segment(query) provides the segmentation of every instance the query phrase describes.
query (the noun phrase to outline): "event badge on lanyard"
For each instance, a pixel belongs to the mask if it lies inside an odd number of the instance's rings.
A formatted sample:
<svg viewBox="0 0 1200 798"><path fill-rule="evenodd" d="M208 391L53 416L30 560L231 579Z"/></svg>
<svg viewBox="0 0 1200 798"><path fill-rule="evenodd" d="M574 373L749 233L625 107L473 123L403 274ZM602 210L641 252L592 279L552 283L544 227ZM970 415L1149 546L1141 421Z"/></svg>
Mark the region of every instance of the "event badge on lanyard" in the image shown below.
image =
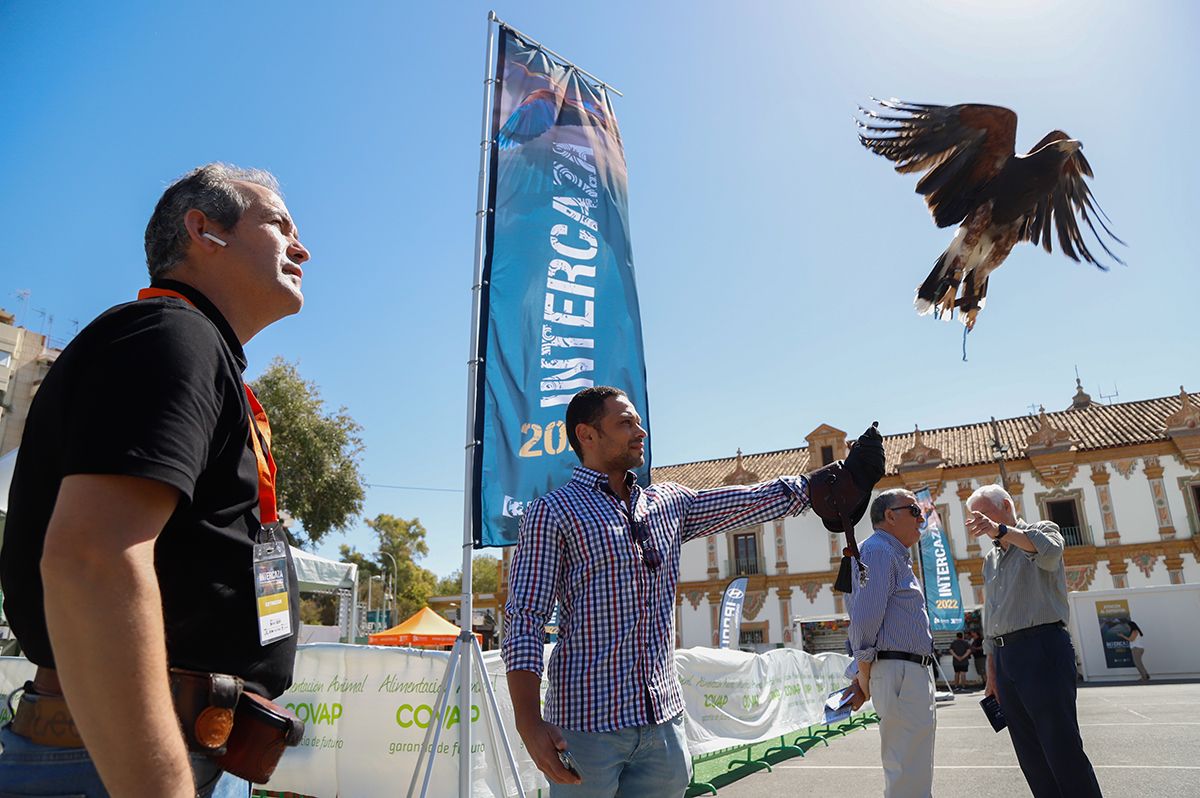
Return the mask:
<svg viewBox="0 0 1200 798"><path fill-rule="evenodd" d="M266 412L248 385L243 385L249 406L250 442L257 464L261 531L253 548L253 572L260 641L262 646L288 637L293 633L289 601L287 543L280 531L275 492L276 465L271 454L271 431ZM140 290L138 300L160 297L173 297L195 306L186 296L170 289L152 287Z"/></svg>

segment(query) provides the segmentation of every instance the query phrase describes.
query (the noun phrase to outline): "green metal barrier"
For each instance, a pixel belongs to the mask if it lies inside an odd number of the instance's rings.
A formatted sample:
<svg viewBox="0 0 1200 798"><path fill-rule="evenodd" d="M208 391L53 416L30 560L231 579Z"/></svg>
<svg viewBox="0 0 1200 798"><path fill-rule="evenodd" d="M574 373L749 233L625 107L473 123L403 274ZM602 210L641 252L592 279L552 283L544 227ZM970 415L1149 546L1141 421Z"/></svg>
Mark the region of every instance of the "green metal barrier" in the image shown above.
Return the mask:
<svg viewBox="0 0 1200 798"><path fill-rule="evenodd" d="M688 796L717 795L719 786L730 783L745 775L763 770L772 771L772 762L796 756L805 756L808 750L820 743L828 747L830 738L840 736L879 721L876 713L861 713L835 725L812 726L799 730L791 743L786 742L789 735L782 735L777 743L766 741L723 749L692 758L693 780L686 791ZM729 758L723 771L719 770L707 780L696 781L697 766ZM725 776L732 773L736 769L746 772L726 780ZM758 756L754 756L754 748L767 745Z"/></svg>

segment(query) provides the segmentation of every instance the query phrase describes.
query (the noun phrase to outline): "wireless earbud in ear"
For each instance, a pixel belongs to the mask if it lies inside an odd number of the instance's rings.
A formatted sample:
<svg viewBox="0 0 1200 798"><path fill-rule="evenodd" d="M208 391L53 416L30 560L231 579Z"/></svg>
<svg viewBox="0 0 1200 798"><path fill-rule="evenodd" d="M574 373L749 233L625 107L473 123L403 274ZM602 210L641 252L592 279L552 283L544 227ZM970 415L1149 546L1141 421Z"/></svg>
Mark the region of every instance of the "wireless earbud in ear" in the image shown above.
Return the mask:
<svg viewBox="0 0 1200 798"><path fill-rule="evenodd" d="M228 243L211 233L206 232L202 234L202 237L206 238L212 241L222 247L226 247Z"/></svg>

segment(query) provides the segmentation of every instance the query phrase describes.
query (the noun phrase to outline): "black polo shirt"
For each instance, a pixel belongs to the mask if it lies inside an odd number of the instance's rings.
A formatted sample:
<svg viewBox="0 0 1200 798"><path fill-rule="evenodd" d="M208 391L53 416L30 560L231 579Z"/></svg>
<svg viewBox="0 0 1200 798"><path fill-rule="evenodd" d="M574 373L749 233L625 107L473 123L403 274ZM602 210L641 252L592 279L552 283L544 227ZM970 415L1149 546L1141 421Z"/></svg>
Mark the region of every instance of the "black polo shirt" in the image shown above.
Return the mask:
<svg viewBox="0 0 1200 798"><path fill-rule="evenodd" d="M153 284L186 295L195 305L173 298L155 298L115 306L86 326L60 355L37 392L28 417L14 473L0 563L0 576L8 619L29 660L53 668L54 659L47 633L39 565L46 531L63 477L75 474L121 474L152 479L176 487L183 495L155 545L155 563L163 603L168 659L173 666L242 676L251 690L274 698L291 684L297 635L263 646L259 642L251 550L260 532L257 463L250 442L249 412L241 375L246 365L244 352L231 327L212 303L190 286L164 279ZM289 558L291 629L298 631L296 577Z"/></svg>

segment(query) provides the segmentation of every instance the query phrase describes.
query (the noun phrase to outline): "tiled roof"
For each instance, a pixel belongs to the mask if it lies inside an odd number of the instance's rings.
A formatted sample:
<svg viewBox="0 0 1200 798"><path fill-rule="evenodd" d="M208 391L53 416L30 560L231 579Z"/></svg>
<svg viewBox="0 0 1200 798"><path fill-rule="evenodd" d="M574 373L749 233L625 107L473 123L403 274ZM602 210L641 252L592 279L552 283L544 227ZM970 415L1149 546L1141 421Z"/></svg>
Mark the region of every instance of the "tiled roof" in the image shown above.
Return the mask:
<svg viewBox="0 0 1200 798"><path fill-rule="evenodd" d="M1080 451L1087 451L1167 441L1166 419L1182 407L1181 395L1176 395L1110 405L1094 404L1084 408L1045 413L1047 420L1053 428L1068 432ZM924 445L940 451L947 469L993 462L991 424L985 421L973 424L920 431ZM653 482L674 481L699 489L721 485L735 467L735 456L653 468ZM807 446L771 452L743 455L744 469L757 473L764 480L780 475L803 473L810 470ZM1025 458L1028 453L1027 438L1040 428L1039 416L1022 416L996 420L1001 443L1009 447L1005 457L1010 461ZM914 446L915 432L884 436L888 475L897 473L902 454ZM1200 405L1200 393L1189 394L1193 405Z"/></svg>

